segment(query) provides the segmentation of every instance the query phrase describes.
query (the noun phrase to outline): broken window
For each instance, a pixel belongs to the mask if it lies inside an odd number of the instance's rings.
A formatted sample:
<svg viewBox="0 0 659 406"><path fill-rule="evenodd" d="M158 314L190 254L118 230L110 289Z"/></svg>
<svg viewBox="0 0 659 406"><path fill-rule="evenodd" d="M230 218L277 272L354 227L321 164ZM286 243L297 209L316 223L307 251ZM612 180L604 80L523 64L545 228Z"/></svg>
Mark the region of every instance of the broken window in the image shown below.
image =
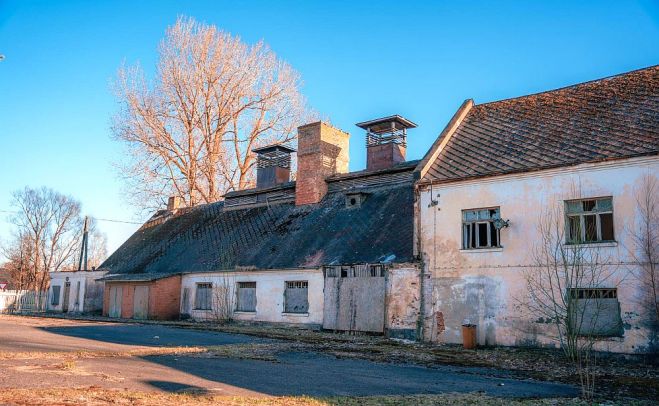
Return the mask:
<svg viewBox="0 0 659 406"><path fill-rule="evenodd" d="M612 198L606 198L565 201L567 221L566 220L567 243L572 244L605 242L614 241L613 214Z"/></svg>
<svg viewBox="0 0 659 406"><path fill-rule="evenodd" d="M285 313L308 313L308 281L287 281L284 297L285 304L284 309Z"/></svg>
<svg viewBox="0 0 659 406"><path fill-rule="evenodd" d="M237 282L237 292L236 311L247 312L256 312L256 282Z"/></svg>
<svg viewBox="0 0 659 406"><path fill-rule="evenodd" d="M212 300L212 283L197 283L196 287L195 302L195 310L211 310Z"/></svg>
<svg viewBox="0 0 659 406"><path fill-rule="evenodd" d="M62 288L58 285L53 285L52 288L51 305L53 306L57 306L59 305L60 295L60 290Z"/></svg>
<svg viewBox="0 0 659 406"><path fill-rule="evenodd" d="M490 208L471 210L463 210L462 214L463 240L462 249L472 249L493 248L500 247L500 231L494 226L494 221L500 218L500 209L498 208Z"/></svg>
<svg viewBox="0 0 659 406"><path fill-rule="evenodd" d="M623 336L623 329L620 308L617 296L617 289L613 288L573 288L568 290L568 308L571 309L570 325L574 329L581 335L588 336Z"/></svg>

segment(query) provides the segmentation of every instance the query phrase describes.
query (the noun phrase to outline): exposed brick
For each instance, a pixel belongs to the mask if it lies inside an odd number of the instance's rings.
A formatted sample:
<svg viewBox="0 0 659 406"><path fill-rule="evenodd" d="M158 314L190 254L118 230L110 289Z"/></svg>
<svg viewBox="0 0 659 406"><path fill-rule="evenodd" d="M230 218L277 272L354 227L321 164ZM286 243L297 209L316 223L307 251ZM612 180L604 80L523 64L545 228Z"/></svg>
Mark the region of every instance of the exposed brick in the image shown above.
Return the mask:
<svg viewBox="0 0 659 406"><path fill-rule="evenodd" d="M180 300L181 276L173 276L150 282L105 282L103 306L103 315L108 316L109 310L110 288L113 286L122 286L122 303L121 318L133 318L134 291L136 286L149 286L148 319L165 320L178 318L180 310Z"/></svg>
<svg viewBox="0 0 659 406"><path fill-rule="evenodd" d="M316 122L298 128L298 172L296 182L296 205L301 205L318 203L327 193L327 185L324 179L336 173L347 173L349 160L349 134L322 122Z"/></svg>

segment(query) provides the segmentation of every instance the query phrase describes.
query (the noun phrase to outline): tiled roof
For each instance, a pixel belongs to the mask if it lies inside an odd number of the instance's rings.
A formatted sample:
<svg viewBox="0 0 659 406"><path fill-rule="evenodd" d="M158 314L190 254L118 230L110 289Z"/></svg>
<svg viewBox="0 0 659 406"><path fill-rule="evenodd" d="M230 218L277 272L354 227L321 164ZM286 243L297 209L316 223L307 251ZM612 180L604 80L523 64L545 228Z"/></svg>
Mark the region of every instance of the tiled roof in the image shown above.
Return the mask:
<svg viewBox="0 0 659 406"><path fill-rule="evenodd" d="M98 268L110 271L108 275L122 274L121 278L145 279L140 274L168 275L178 273L241 269L272 269L311 268L332 264L376 263L388 258L396 258L391 262L408 262L413 260L413 186L410 166L410 182L374 187L368 190L365 201L359 207L347 208L345 202L345 194L341 192L329 193L319 204L296 207L292 202L267 206L225 210L223 201L195 207L162 221L153 221L144 226L133 235Z"/></svg>
<svg viewBox="0 0 659 406"><path fill-rule="evenodd" d="M619 75L542 93L473 106L427 171L422 179L442 182L519 172L531 171L598 161L657 154L659 150L659 65Z"/></svg>

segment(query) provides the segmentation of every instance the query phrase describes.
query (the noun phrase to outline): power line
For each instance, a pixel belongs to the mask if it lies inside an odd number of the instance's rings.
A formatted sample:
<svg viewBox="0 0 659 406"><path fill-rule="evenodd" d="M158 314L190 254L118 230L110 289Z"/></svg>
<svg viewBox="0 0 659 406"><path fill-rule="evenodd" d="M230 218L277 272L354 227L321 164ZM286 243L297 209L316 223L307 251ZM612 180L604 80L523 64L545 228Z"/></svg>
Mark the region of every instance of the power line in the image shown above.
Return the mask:
<svg viewBox="0 0 659 406"><path fill-rule="evenodd" d="M98 221L112 222L117 223L131 224L140 225L144 223L140 222L136 222L123 220L111 219L99 218L91 216L93 218ZM0 213L11 213L16 214L21 212L18 211L4 210L0 210Z"/></svg>

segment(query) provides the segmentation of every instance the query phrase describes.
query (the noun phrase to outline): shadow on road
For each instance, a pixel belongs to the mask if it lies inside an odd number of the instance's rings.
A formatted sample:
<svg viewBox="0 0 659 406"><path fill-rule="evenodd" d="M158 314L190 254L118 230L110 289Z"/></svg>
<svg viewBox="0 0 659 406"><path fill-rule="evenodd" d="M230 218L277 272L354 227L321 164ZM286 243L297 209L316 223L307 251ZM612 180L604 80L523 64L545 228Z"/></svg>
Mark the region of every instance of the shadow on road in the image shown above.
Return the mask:
<svg viewBox="0 0 659 406"><path fill-rule="evenodd" d="M51 333L72 337L95 340L124 345L161 347L166 346L206 346L263 342L268 342L272 340L263 339L242 335L217 332L189 330L155 325L127 324L112 324L106 325L64 326L60 327L39 327L39 329Z"/></svg>
<svg viewBox="0 0 659 406"><path fill-rule="evenodd" d="M544 397L577 396L579 392L576 387L562 384L513 379L509 372L495 369L457 367L442 365L432 368L409 365L383 364L365 360L345 359L313 352L289 352L277 355L277 362L270 361L187 355L143 356L143 360L192 375L207 380L268 395L353 396L431 394L450 392L468 392L481 391L493 396L510 397ZM210 346L274 341L226 333L189 330L155 325L116 324L55 327L43 327L44 331L59 335L120 344L161 347L166 346ZM200 388L165 380L147 381L156 388L171 392Z"/></svg>

